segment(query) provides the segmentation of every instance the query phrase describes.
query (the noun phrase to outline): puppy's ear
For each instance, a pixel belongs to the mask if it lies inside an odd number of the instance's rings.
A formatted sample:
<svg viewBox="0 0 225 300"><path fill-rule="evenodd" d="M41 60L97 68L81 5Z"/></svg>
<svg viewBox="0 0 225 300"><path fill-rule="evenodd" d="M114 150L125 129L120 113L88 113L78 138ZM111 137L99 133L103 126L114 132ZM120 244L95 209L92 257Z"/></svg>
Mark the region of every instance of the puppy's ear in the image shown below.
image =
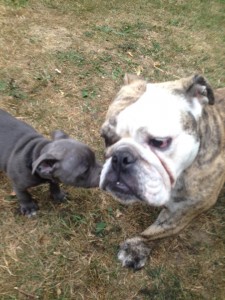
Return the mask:
<svg viewBox="0 0 225 300"><path fill-rule="evenodd" d="M211 87L207 81L203 76L199 75L195 75L195 76L191 78L189 86L187 86L186 93L189 99L196 98L198 99L201 104L208 104L213 105L215 101L214 95L213 91Z"/></svg>
<svg viewBox="0 0 225 300"><path fill-rule="evenodd" d="M60 130L56 130L52 132L51 136L53 140L65 139L69 138L69 135L64 132L65 131Z"/></svg>
<svg viewBox="0 0 225 300"><path fill-rule="evenodd" d="M40 177L48 179L53 179L52 175L56 165L58 161L53 155L48 153L44 153L36 160L32 163L32 176L36 171Z"/></svg>
<svg viewBox="0 0 225 300"><path fill-rule="evenodd" d="M141 80L141 78L135 74L125 73L124 78L123 80L125 85L127 85L135 81L140 80Z"/></svg>

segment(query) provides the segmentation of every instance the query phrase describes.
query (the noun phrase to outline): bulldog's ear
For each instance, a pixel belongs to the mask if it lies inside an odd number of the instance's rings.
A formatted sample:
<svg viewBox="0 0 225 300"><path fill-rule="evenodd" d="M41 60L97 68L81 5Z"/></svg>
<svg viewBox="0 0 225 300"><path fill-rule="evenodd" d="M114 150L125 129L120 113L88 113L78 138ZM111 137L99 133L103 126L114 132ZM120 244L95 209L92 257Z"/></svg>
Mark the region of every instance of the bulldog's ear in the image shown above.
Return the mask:
<svg viewBox="0 0 225 300"><path fill-rule="evenodd" d="M64 132L65 131L60 130L56 130L52 132L51 136L53 140L65 139L69 138L69 135Z"/></svg>
<svg viewBox="0 0 225 300"><path fill-rule="evenodd" d="M141 80L141 78L135 74L125 73L124 78L123 80L125 85L127 85L135 81L140 80Z"/></svg>
<svg viewBox="0 0 225 300"><path fill-rule="evenodd" d="M208 104L213 105L215 101L214 95L213 91L211 87L207 81L203 76L199 75L195 75L195 76L191 78L191 80L190 84L186 90L186 93L189 98L193 98L194 97L198 99L201 104Z"/></svg>
<svg viewBox="0 0 225 300"><path fill-rule="evenodd" d="M36 160L32 163L32 176L36 171L40 177L48 179L53 179L52 174L55 169L56 163L59 161L53 155L48 153L44 153Z"/></svg>
<svg viewBox="0 0 225 300"><path fill-rule="evenodd" d="M116 122L117 124L116 118L109 118L109 120L104 123L101 129L101 133L100 131L101 136L104 140L105 142L105 146L108 147L117 142L120 138L116 133L115 130Z"/></svg>

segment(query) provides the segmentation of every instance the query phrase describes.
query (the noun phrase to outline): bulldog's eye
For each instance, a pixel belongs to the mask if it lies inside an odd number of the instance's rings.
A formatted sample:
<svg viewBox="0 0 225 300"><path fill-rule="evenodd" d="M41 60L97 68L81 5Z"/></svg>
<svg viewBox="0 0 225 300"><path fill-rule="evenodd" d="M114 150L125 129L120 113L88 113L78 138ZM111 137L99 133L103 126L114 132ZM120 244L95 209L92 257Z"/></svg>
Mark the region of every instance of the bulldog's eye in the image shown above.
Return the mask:
<svg viewBox="0 0 225 300"><path fill-rule="evenodd" d="M172 141L172 138L161 138L163 139L157 138L152 138L150 139L149 140L149 145L159 149L165 149L169 147Z"/></svg>
<svg viewBox="0 0 225 300"><path fill-rule="evenodd" d="M105 147L107 148L111 146L119 140L120 139L116 136L111 137L105 136L103 136L105 143Z"/></svg>
<svg viewBox="0 0 225 300"><path fill-rule="evenodd" d="M105 145L106 148L111 146L113 143L114 142L110 139L106 137L104 137Z"/></svg>

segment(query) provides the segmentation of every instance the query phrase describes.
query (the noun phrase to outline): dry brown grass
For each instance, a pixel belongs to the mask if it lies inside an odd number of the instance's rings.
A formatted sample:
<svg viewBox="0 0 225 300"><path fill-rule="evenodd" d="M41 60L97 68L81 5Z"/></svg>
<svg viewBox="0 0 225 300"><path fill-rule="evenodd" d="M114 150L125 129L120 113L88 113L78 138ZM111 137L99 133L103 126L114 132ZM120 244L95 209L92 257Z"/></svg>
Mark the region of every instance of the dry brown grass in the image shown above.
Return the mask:
<svg viewBox="0 0 225 300"><path fill-rule="evenodd" d="M51 131L60 128L77 138L89 144L96 152L99 159L103 160L103 144L99 133L108 105L118 89L124 72L136 72L153 81L177 78L198 71L205 74L215 87L225 86L224 58L225 54L225 0L201 1L194 0L186 1L148 1L60 0L3 0L0 4L0 107L31 124L44 135L49 136ZM65 205L53 206L49 200L47 187L43 186L33 190L41 208L37 218L29 219L18 215L16 199L10 196L11 185L2 173L0 194L0 299L110 299L210 299L223 300L225 293L224 245L225 239L224 198L222 193L217 205L207 213L202 215L177 237L159 243L145 269L135 273L121 267L116 258L118 244L127 237L131 236L145 228L153 221L157 214L156 210L138 205L127 208L117 203L108 195L98 190L84 190L65 187L71 197Z"/></svg>

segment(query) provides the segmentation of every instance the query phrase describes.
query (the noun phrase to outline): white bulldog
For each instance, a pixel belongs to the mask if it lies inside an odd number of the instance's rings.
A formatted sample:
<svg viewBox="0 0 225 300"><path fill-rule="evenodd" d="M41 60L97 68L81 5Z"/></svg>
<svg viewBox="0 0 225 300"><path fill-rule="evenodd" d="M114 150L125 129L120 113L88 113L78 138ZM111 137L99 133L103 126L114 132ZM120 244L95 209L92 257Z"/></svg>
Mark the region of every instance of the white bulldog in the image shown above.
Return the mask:
<svg viewBox="0 0 225 300"><path fill-rule="evenodd" d="M187 225L193 218L213 205L216 201L225 179L225 123L225 88L215 91L215 98L212 89L204 77L197 75L179 80L161 83L148 83L134 75L126 74L123 86L110 106L101 133L106 145L106 160L101 174L100 183L101 188L111 193L122 203L129 204L137 201L146 202L152 206L159 206L163 208L156 221L138 236L127 240L121 244L118 256L123 266L139 269L143 267L150 253L149 241L169 236L177 233Z"/></svg>

